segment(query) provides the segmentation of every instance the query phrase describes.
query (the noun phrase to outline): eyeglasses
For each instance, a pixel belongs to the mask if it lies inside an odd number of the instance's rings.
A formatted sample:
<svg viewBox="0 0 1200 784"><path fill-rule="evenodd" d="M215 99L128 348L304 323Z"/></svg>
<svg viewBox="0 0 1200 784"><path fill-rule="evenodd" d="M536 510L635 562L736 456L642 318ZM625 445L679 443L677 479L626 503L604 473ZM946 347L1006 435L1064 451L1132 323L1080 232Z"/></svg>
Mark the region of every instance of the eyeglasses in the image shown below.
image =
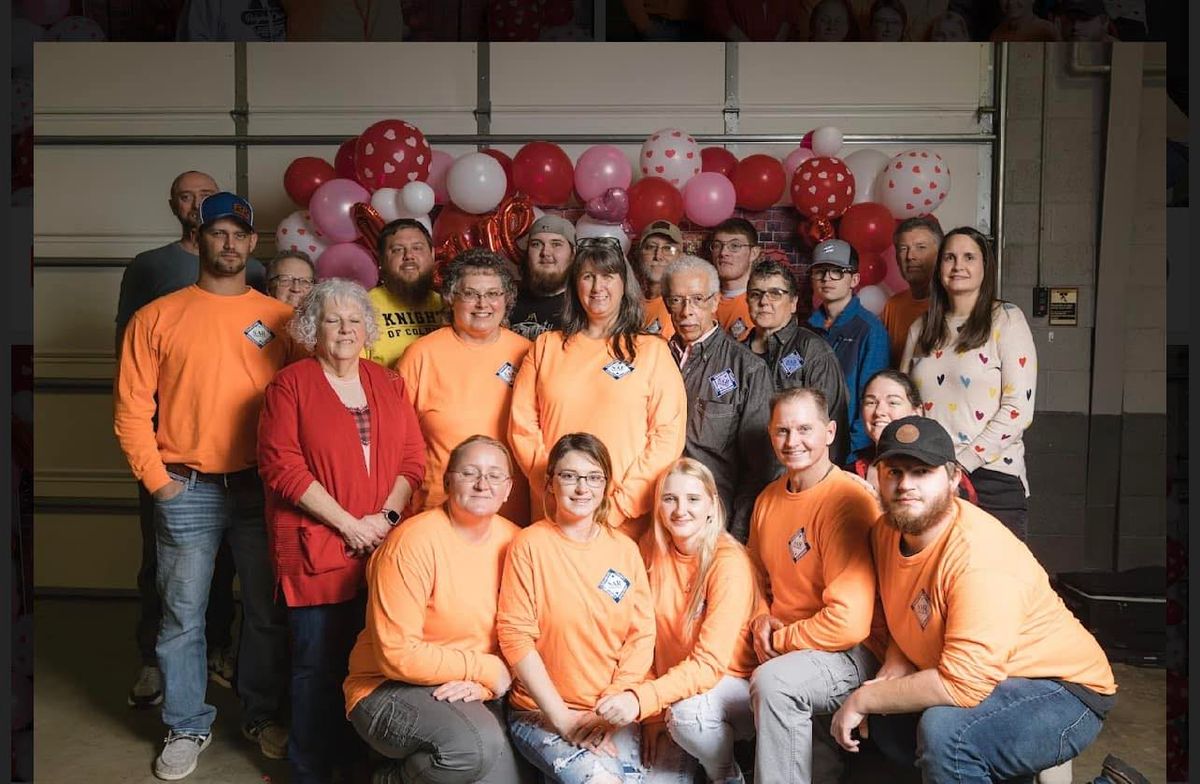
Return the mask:
<svg viewBox="0 0 1200 784"><path fill-rule="evenodd" d="M760 289L751 288L747 290L746 296L749 302L755 302L764 301L770 303L777 303L785 297L795 295L790 290L778 288Z"/></svg>
<svg viewBox="0 0 1200 784"><path fill-rule="evenodd" d="M610 247L616 249L620 254L622 251L622 244L618 238L607 236L596 236L594 237L586 237L578 239L577 244L577 248L596 247Z"/></svg>
<svg viewBox="0 0 1200 784"><path fill-rule="evenodd" d="M596 489L604 487L606 483L607 479L603 473L593 473L583 474L569 470L562 470L555 473L560 482L568 486L575 485L582 480L590 487Z"/></svg>
<svg viewBox="0 0 1200 784"><path fill-rule="evenodd" d="M482 303L494 303L502 300L505 296L505 291L498 289L483 291L479 291L471 289L458 291L457 296L467 301L476 301Z"/></svg>
<svg viewBox="0 0 1200 784"><path fill-rule="evenodd" d="M822 268L820 269L815 269L810 272L811 278L818 281L823 280L835 281L840 281L846 277L851 271L843 268Z"/></svg>
<svg viewBox="0 0 1200 784"><path fill-rule="evenodd" d="M288 288L311 289L315 284L315 279L288 275L277 275L272 277L267 281L272 284L276 284L283 288Z"/></svg>
<svg viewBox="0 0 1200 784"><path fill-rule="evenodd" d="M739 241L721 242L723 241L712 240L707 243L707 248L713 253L720 254L722 250L727 249L732 253L737 253L749 247L751 247L749 243Z"/></svg>
<svg viewBox="0 0 1200 784"><path fill-rule="evenodd" d="M701 308L715 296L715 294L703 295L695 294L697 295L682 296L678 295L664 296L663 300L669 309L673 310L677 310L683 307L685 303L689 304L696 308Z"/></svg>
<svg viewBox="0 0 1200 784"><path fill-rule="evenodd" d="M678 246L671 244L645 244L641 246L641 252L646 255L651 257L659 255L669 258L673 257L679 254L680 250Z"/></svg>
<svg viewBox="0 0 1200 784"><path fill-rule="evenodd" d="M495 471L481 472L477 467L467 467L462 469L449 471L458 474L462 479L471 484L476 484L479 480L482 477L487 484L494 487L501 485L511 477L499 471Z"/></svg>

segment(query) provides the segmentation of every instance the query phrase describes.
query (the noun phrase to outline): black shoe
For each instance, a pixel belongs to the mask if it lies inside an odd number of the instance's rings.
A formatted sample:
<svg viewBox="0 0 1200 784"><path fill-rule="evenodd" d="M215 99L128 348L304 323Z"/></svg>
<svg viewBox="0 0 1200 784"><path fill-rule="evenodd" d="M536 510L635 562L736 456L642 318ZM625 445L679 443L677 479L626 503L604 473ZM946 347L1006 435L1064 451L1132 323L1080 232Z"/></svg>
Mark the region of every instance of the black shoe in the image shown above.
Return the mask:
<svg viewBox="0 0 1200 784"><path fill-rule="evenodd" d="M1104 760L1102 767L1101 775L1107 778L1115 784L1150 784L1150 780L1130 765L1119 758L1110 754Z"/></svg>

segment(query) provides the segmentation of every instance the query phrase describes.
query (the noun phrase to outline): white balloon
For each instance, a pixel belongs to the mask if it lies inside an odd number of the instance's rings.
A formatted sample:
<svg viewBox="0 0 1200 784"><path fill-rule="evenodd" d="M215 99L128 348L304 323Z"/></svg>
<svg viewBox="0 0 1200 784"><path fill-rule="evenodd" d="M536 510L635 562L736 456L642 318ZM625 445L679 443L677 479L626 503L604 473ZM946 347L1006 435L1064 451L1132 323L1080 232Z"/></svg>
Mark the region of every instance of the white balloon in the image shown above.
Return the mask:
<svg viewBox="0 0 1200 784"><path fill-rule="evenodd" d="M409 216L423 224L432 237L432 224L429 214L425 215L419 215Z"/></svg>
<svg viewBox="0 0 1200 784"><path fill-rule="evenodd" d="M621 224L604 223L584 214L575 224L577 239L587 237L616 237L620 242L623 254L628 254L631 243L630 237L623 230Z"/></svg>
<svg viewBox="0 0 1200 784"><path fill-rule="evenodd" d="M656 176L665 179L681 191L689 180L701 171L701 157L699 147L691 135L676 128L667 128L654 132L642 145L639 156L639 171L643 177Z"/></svg>
<svg viewBox="0 0 1200 784"><path fill-rule="evenodd" d="M475 214L485 213L495 208L503 198L507 185L507 178L500 163L494 158L482 153L468 153L455 160L447 173L446 186L451 201L464 212Z"/></svg>
<svg viewBox="0 0 1200 784"><path fill-rule="evenodd" d="M857 296L862 306L875 315L879 315L887 301L888 296L885 290L879 285L868 285L859 289Z"/></svg>
<svg viewBox="0 0 1200 784"><path fill-rule="evenodd" d="M811 147L817 157L836 157L842 146L843 136L839 128L829 126L824 126L816 129L812 132Z"/></svg>
<svg viewBox="0 0 1200 784"><path fill-rule="evenodd" d="M872 149L860 149L846 156L843 161L854 176L855 186L854 204L875 201L875 185L878 175L888 164L890 157L885 153Z"/></svg>
<svg viewBox="0 0 1200 784"><path fill-rule="evenodd" d="M12 68L23 75L32 75L34 43L45 40L46 32L43 27L27 19L19 17L12 19L11 26L12 56Z"/></svg>
<svg viewBox="0 0 1200 784"><path fill-rule="evenodd" d="M428 215L434 207L435 201L434 189L425 182L414 181L405 185L400 191L399 203L404 211L412 216Z"/></svg>
<svg viewBox="0 0 1200 784"><path fill-rule="evenodd" d="M276 230L276 251L292 250L304 252L315 262L331 242L312 222L310 213L306 210L297 210L286 217L280 222Z"/></svg>
<svg viewBox="0 0 1200 784"><path fill-rule="evenodd" d="M928 215L938 208L950 191L951 180L949 167L940 154L926 149L911 149L892 157L876 179L874 189L875 201L887 207L894 218L901 220L912 217Z"/></svg>
<svg viewBox="0 0 1200 784"><path fill-rule="evenodd" d="M407 215L402 214L401 201L401 192L398 188L378 188L371 196L370 204L385 222L390 222Z"/></svg>

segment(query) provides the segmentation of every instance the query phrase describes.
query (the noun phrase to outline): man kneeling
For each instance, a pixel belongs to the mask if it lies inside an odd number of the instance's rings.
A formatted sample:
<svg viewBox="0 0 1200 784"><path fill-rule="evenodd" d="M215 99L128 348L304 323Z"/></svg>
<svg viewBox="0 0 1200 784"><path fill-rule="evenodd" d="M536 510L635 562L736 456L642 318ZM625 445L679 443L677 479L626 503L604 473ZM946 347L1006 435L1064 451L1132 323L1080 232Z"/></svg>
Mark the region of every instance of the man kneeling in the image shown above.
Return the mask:
<svg viewBox="0 0 1200 784"><path fill-rule="evenodd" d="M870 737L890 759L919 767L924 782L1033 781L1036 773L1075 757L1096 738L1106 713L1115 703L1116 684L1104 652L1051 589L1046 573L1025 545L989 514L955 496L961 473L950 436L935 420L914 416L893 421L881 434L876 458L884 516L871 532L879 589L891 640L879 674L852 693L833 717L833 737L847 750L857 751L856 728Z"/></svg>

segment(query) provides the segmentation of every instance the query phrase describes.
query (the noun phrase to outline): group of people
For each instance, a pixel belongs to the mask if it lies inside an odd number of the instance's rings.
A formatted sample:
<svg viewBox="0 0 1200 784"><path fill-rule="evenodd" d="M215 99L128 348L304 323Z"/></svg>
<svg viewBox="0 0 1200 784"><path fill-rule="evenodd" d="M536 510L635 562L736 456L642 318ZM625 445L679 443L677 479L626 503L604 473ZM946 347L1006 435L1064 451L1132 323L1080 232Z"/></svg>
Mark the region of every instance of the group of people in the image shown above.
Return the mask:
<svg viewBox="0 0 1200 784"><path fill-rule="evenodd" d="M122 288L114 429L147 498L142 591L154 590L162 607L153 649L130 696L131 705L161 704L168 734L153 771L167 781L189 776L211 738L215 709L204 701L213 630L205 619L223 541L240 580L243 614L234 675L246 736L268 756L289 759L295 783L352 776L370 748L383 759L373 781L636 781L743 780L734 742L753 741L756 782L836 781L837 765L866 738L930 782L1023 780L1070 759L1095 738L1117 690L1104 653L1053 592L1045 572L1024 544L1026 484L1020 434L1031 423L1037 360L1022 311L995 298L996 262L979 232L910 220L896 230L897 255L911 290L890 302L882 323L856 302L857 254L836 239L814 248L810 272L824 304L802 324L795 273L762 253L753 225L735 218L714 228L707 260L685 252L680 228L662 220L647 226L629 260L615 239L577 238L569 221L547 214L530 227L518 279L508 261L482 248L461 252L436 277L432 238L418 220L393 220L379 235L380 286L369 292L350 280L317 280L303 254L281 254L266 267L263 294L250 283L257 237L251 205L196 171L174 181L170 201L183 237L157 255L175 257L175 284L145 253L131 264ZM1114 766L1098 782L1126 782Z"/></svg>

